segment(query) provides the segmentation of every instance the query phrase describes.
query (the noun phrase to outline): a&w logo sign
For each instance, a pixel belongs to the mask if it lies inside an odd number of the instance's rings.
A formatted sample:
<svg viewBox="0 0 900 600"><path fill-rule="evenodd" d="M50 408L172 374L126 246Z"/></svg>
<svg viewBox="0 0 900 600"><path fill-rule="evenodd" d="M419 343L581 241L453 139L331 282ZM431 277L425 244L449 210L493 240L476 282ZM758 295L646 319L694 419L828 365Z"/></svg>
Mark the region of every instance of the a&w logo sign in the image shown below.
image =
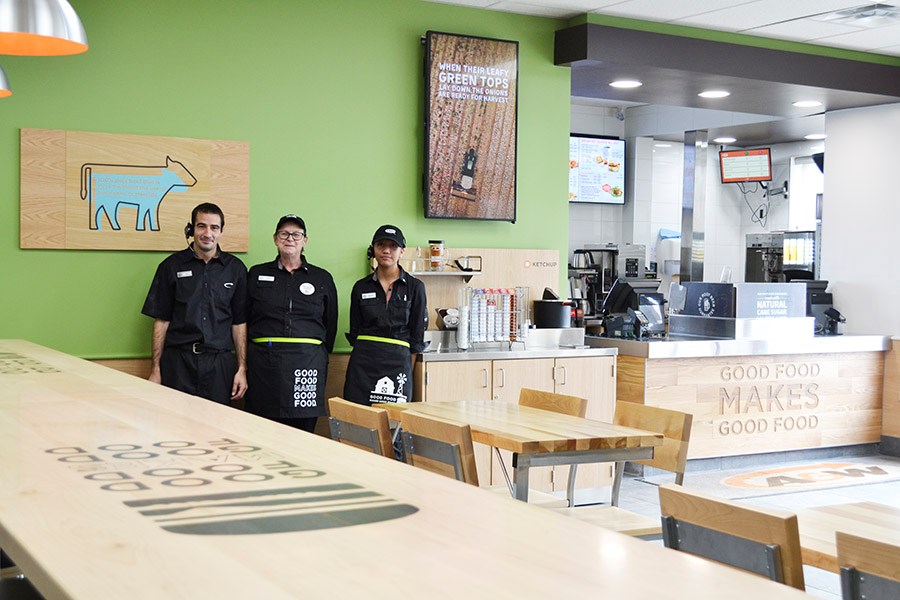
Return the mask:
<svg viewBox="0 0 900 600"><path fill-rule="evenodd" d="M900 469L887 465L841 462L839 463L821 463L799 466L782 467L745 473L727 478L722 483L727 486L745 489L770 489L826 487L881 482L900 476Z"/></svg>

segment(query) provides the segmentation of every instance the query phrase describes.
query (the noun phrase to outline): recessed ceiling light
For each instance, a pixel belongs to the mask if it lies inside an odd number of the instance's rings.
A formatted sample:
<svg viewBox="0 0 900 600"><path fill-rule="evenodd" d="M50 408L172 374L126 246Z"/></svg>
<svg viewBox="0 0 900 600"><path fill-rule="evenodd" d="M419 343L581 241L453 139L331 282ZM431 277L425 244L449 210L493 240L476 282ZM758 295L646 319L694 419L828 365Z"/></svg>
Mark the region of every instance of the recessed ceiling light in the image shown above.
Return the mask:
<svg viewBox="0 0 900 600"><path fill-rule="evenodd" d="M655 147L664 148L668 148L672 146L671 144L665 143L657 143L656 142Z"/></svg>
<svg viewBox="0 0 900 600"><path fill-rule="evenodd" d="M824 134L810 134L803 137L808 140L821 140L826 139L827 136Z"/></svg>
<svg viewBox="0 0 900 600"><path fill-rule="evenodd" d="M704 98L722 98L730 96L730 92L722 90L709 90L701 92L697 95Z"/></svg>
<svg viewBox="0 0 900 600"><path fill-rule="evenodd" d="M809 18L813 20L844 24L864 28L872 28L892 26L897 24L900 19L900 8L887 4L878 3L864 6L820 14Z"/></svg>
<svg viewBox="0 0 900 600"><path fill-rule="evenodd" d="M608 84L612 87L619 88L634 88L642 86L642 82L634 80L616 80Z"/></svg>
<svg viewBox="0 0 900 600"><path fill-rule="evenodd" d="M732 143L736 141L736 138L732 137L718 137L713 140L713 142L721 144L728 144Z"/></svg>
<svg viewBox="0 0 900 600"><path fill-rule="evenodd" d="M793 106L798 107L804 108L811 107L817 107L822 105L821 101L809 100L805 100L801 101L793 102Z"/></svg>

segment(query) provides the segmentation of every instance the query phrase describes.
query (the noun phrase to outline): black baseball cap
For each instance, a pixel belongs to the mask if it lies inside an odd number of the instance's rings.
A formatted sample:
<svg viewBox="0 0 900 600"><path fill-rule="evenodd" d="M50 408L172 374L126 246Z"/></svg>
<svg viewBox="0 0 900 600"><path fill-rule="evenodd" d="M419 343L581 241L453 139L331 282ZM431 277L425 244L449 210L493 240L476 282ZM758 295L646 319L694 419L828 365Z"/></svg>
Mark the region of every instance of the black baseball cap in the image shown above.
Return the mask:
<svg viewBox="0 0 900 600"><path fill-rule="evenodd" d="M300 217L294 214L289 214L280 218L277 224L276 228L276 232L280 230L284 224L288 222L292 222L302 229L306 233L307 231L304 220Z"/></svg>
<svg viewBox="0 0 900 600"><path fill-rule="evenodd" d="M392 240L401 248L405 248L406 244L402 231L397 226L386 224L377 229L372 239L372 245L381 240Z"/></svg>

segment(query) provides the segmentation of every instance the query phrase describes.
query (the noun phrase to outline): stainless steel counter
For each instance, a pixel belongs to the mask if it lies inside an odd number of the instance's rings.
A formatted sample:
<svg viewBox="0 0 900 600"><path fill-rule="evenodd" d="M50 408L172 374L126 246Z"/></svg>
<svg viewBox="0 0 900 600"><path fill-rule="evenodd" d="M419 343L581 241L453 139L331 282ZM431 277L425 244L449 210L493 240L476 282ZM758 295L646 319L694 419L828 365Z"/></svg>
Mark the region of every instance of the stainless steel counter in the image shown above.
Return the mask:
<svg viewBox="0 0 900 600"><path fill-rule="evenodd" d="M502 350L498 349L482 350L470 350L466 351L458 350L427 351L419 355L422 362L430 362L516 359L559 358L603 356L614 356L618 354L618 350L613 347L558 348L538 348L523 350Z"/></svg>
<svg viewBox="0 0 900 600"><path fill-rule="evenodd" d="M796 354L821 354L855 352L885 351L890 349L891 340L890 336L858 335L823 336L777 340L723 339L672 338L643 341L598 337L585 335L585 344L593 348L615 348L620 355L648 358L687 358L729 356Z"/></svg>
<svg viewBox="0 0 900 600"><path fill-rule="evenodd" d="M594 356L614 356L619 352L613 347L590 348L585 343L584 328L561 328L559 329L532 329L524 342L504 343L499 342L473 344L473 348L461 350L456 346L456 331L426 331L425 339L429 344L428 350L420 355L422 362L436 362L515 359L587 357Z"/></svg>

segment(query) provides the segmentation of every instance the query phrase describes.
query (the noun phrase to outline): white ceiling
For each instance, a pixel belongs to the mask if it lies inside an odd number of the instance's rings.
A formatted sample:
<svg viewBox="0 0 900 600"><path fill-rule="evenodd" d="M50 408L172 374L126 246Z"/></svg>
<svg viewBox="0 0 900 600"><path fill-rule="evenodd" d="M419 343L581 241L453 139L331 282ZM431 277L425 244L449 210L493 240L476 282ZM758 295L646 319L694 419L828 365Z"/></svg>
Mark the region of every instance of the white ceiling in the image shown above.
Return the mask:
<svg viewBox="0 0 900 600"><path fill-rule="evenodd" d="M577 0L529 0L525 2L514 0L427 0L434 2L556 18L569 18L586 13L592 13L744 34L894 56L900 56L900 0L878 3L881 7L894 15L876 19L870 28L863 27L860 20L855 24L837 23L826 15L835 11L873 6L877 3L856 0Z"/></svg>

